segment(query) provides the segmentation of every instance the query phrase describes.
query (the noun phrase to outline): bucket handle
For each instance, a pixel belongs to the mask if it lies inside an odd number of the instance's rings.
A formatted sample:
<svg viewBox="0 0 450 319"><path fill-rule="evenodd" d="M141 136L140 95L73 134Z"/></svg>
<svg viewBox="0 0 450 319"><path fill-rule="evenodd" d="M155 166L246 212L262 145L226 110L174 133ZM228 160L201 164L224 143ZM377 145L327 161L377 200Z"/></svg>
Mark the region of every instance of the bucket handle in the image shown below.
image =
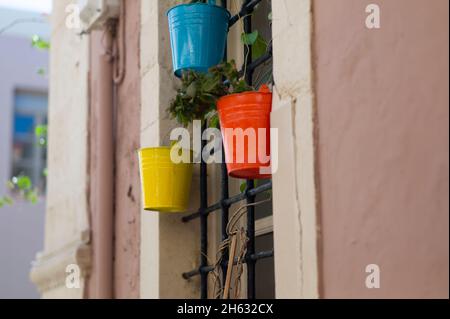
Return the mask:
<svg viewBox="0 0 450 319"><path fill-rule="evenodd" d="M193 0L189 3L205 3L209 5L216 5L216 0Z"/></svg>

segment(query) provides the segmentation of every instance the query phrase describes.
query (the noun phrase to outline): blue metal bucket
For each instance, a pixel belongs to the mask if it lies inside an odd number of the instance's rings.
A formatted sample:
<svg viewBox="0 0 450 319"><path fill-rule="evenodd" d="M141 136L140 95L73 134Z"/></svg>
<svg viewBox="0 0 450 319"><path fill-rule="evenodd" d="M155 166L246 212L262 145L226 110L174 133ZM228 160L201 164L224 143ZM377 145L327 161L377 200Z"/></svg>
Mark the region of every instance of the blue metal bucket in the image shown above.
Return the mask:
<svg viewBox="0 0 450 319"><path fill-rule="evenodd" d="M174 7L168 11L169 28L171 43L173 67L176 76L181 77L183 70L191 69L200 72L207 72L209 68L218 64L223 60L229 26L230 13L225 9L211 3L216 2L210 0L208 4L203 3L185 4Z"/></svg>

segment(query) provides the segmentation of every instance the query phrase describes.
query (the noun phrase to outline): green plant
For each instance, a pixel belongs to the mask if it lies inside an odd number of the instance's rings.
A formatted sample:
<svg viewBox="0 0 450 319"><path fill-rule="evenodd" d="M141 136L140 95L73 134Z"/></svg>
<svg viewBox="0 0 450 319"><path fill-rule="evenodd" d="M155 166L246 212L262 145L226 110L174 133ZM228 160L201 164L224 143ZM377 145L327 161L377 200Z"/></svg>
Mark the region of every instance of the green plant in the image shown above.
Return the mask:
<svg viewBox="0 0 450 319"><path fill-rule="evenodd" d="M12 177L6 184L10 192L17 194L21 198L26 201L33 204L37 203L39 195L39 190L34 186L30 177L21 173L20 175ZM47 147L47 132L48 130L47 125L40 125L35 128L35 134L37 142L40 147ZM10 206L14 204L14 200L9 196L0 197L0 208L8 205ZM47 168L41 173L46 177L47 175Z"/></svg>
<svg viewBox="0 0 450 319"><path fill-rule="evenodd" d="M25 200L33 204L37 203L38 199L38 190L32 186L31 178L25 175L20 175L12 178L9 182L8 180L7 184L8 188L13 192L17 193ZM7 205L13 205L14 201L11 197L7 196L0 197L0 208L1 208Z"/></svg>
<svg viewBox="0 0 450 319"><path fill-rule="evenodd" d="M216 110L216 102L220 97L231 94L255 90L250 86L240 76L235 63L233 60L229 62L224 62L214 67L210 68L209 72L205 74L189 70L184 73L181 80L181 86L176 96L172 101L168 110L172 118L178 120L176 121L186 127L194 120L206 121L210 127L218 127L218 118Z"/></svg>
<svg viewBox="0 0 450 319"><path fill-rule="evenodd" d="M256 30L250 33L241 32L241 41L243 45L248 47L251 46L252 50L252 59L256 60L266 54L270 46L272 40L268 41L264 38L258 30ZM271 67L269 68L263 68L259 70L255 76L254 82L255 88L259 88L263 84L273 82L273 72ZM267 17L271 28L272 22L272 12L269 13Z"/></svg>
<svg viewBox="0 0 450 319"><path fill-rule="evenodd" d="M2 196L4 197L0 197L0 208L1 208L7 205L12 205L13 203L13 199L8 196Z"/></svg>
<svg viewBox="0 0 450 319"><path fill-rule="evenodd" d="M37 139L39 146L43 147L47 146L47 138L48 126L46 125L37 125L35 129L35 135Z"/></svg>
<svg viewBox="0 0 450 319"><path fill-rule="evenodd" d="M14 191L19 192L22 198L23 198L27 201L34 204L37 202L38 198L38 189L34 188L31 180L29 176L24 175L20 175L17 177L13 177L10 182L9 184L9 188Z"/></svg>
<svg viewBox="0 0 450 319"><path fill-rule="evenodd" d="M37 35L33 35L32 38L32 47L33 47L40 50L49 50L50 48L50 42L47 41L43 39L39 36Z"/></svg>
<svg viewBox="0 0 450 319"><path fill-rule="evenodd" d="M241 41L244 45L251 46L252 46L252 59L255 60L259 58L264 55L267 51L268 47L268 43L267 42L262 36L258 30L256 30L251 33L242 33L241 36Z"/></svg>
<svg viewBox="0 0 450 319"><path fill-rule="evenodd" d="M31 43L32 47L38 50L48 51L50 48L50 42L45 40L39 36L37 35L33 35L31 41ZM41 67L37 69L37 74L41 76L45 76L47 74L47 70L44 68Z"/></svg>

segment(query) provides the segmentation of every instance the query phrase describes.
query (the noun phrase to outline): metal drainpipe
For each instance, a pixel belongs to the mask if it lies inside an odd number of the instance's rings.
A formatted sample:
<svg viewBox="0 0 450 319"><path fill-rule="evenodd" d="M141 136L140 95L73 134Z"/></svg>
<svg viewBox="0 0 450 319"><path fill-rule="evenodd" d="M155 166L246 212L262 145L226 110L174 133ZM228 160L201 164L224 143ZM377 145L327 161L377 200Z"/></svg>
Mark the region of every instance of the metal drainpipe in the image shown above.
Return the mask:
<svg viewBox="0 0 450 319"><path fill-rule="evenodd" d="M93 226L96 232L93 239L93 264L95 276L93 299L113 299L113 262L114 240L114 177L114 134L113 130L114 108L113 60L111 54L113 41L110 27L106 27L104 31L104 51L96 59L99 72L95 83L98 94L98 102L93 105L92 132L95 139L93 145L97 146L92 151L95 163L95 169L91 172L93 180L92 184L95 204L92 212Z"/></svg>

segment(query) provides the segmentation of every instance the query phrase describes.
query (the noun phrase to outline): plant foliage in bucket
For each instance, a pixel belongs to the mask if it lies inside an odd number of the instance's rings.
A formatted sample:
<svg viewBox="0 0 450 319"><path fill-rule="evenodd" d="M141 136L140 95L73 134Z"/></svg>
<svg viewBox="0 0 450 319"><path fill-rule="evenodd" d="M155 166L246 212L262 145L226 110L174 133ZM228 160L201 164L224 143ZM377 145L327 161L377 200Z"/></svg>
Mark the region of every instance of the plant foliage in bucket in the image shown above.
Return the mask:
<svg viewBox="0 0 450 319"><path fill-rule="evenodd" d="M183 150L175 144L170 147L166 147L144 148L139 151L139 157L143 205L144 209L150 211L156 211L170 213L187 211L189 205L191 182L192 178L193 168L191 151ZM178 163L172 162L171 152L183 152L189 152L189 161Z"/></svg>
<svg viewBox="0 0 450 319"><path fill-rule="evenodd" d="M260 174L260 168L270 168L270 161L266 162L260 160L259 154L264 152L258 151L258 148L265 147L265 154L270 158L270 116L272 104L272 94L266 85L262 85L259 91L256 91L241 78L236 68L235 61L223 63L211 68L207 74L190 71L183 73L182 84L176 96L172 101L168 111L171 116L184 126L188 126L193 120L207 121L209 127L221 127L229 176L246 179L258 179L269 178L271 174ZM247 138L242 145L237 145L233 134L239 131L245 132L249 129L253 129L256 137L252 140Z"/></svg>
<svg viewBox="0 0 450 319"><path fill-rule="evenodd" d="M226 39L228 34L230 14L226 9L216 5L216 0L197 0L187 4L181 4L170 9L167 14L168 18L174 72L176 76L181 77L184 70L191 70L206 73L210 67L219 64L223 57L226 45Z"/></svg>
<svg viewBox="0 0 450 319"><path fill-rule="evenodd" d="M252 87L247 85L245 81L239 77L239 73L236 69L235 61L231 61L222 63L209 69L209 73L201 73L191 70L184 72L181 81L181 85L177 92L176 97L172 100L168 110L172 118L185 127L192 123L193 120L197 120L206 121L209 127L219 127L219 120L217 115L216 106L218 100L222 97L231 94L249 91L253 91Z"/></svg>

